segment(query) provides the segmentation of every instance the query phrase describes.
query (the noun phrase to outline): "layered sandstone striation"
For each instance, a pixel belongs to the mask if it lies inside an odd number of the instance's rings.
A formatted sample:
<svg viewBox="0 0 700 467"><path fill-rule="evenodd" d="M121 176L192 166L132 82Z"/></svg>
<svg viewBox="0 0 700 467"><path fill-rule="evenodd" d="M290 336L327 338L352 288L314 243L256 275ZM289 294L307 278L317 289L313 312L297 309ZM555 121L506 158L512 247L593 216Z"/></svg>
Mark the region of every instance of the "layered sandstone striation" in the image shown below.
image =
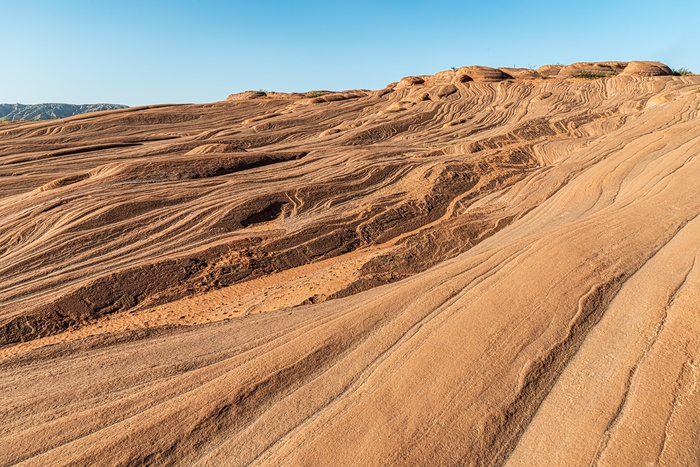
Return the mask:
<svg viewBox="0 0 700 467"><path fill-rule="evenodd" d="M696 305L700 300L700 77L670 75L664 64L607 62L530 69L462 67L427 76L407 77L380 90L294 93L248 92L213 104L140 107L46 122L2 123L0 134L0 465L184 464L215 465L698 465L700 328Z"/></svg>

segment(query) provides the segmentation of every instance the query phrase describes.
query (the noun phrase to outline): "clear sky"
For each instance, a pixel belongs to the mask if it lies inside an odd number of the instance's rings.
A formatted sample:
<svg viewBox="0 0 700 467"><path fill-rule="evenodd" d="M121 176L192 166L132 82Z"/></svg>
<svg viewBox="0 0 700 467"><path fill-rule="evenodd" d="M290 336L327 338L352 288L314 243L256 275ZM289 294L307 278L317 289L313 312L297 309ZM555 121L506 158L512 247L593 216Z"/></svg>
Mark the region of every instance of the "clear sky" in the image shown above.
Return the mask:
<svg viewBox="0 0 700 467"><path fill-rule="evenodd" d="M408 74L428 74L462 65L537 67L547 63L616 60L660 60L674 68L685 67L700 73L700 0L636 0L538 1L482 0L478 1L376 0L338 1L111 0L0 0L0 20L3 42L0 48L0 103L115 103L137 105L157 103L209 102L223 100L231 93L249 90L304 91L318 89L340 90L357 88L378 89Z"/></svg>

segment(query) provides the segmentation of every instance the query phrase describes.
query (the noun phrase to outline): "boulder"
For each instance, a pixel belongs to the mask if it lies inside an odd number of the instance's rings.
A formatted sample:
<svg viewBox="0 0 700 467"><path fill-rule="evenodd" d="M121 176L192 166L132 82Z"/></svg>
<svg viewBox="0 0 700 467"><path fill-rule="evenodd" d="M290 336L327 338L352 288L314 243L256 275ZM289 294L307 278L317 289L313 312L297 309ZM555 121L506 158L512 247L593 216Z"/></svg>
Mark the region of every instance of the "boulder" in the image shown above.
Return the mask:
<svg viewBox="0 0 700 467"><path fill-rule="evenodd" d="M498 69L482 66L471 66L467 67L462 67L456 70L458 78L464 75L469 77L476 82L495 82L513 78L512 76Z"/></svg>
<svg viewBox="0 0 700 467"><path fill-rule="evenodd" d="M425 77L417 76L408 76L401 79L396 86L396 89L405 88L415 86L423 85L425 82Z"/></svg>
<svg viewBox="0 0 700 467"><path fill-rule="evenodd" d="M534 79L541 78L541 75L536 71L532 69L526 68L499 68L499 70L515 79L524 80Z"/></svg>
<svg viewBox="0 0 700 467"><path fill-rule="evenodd" d="M661 76L672 75L673 71L666 65L660 62L648 61L631 61L621 74L627 75L648 76Z"/></svg>

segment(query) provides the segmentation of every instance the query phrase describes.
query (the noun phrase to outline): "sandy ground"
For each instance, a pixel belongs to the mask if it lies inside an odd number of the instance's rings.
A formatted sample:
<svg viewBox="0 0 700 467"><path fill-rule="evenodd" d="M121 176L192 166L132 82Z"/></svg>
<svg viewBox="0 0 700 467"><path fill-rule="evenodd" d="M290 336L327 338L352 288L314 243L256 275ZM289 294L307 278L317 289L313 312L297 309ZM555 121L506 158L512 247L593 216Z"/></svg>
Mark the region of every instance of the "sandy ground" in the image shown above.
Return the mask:
<svg viewBox="0 0 700 467"><path fill-rule="evenodd" d="M700 78L665 76L662 64L610 62L526 70L465 67L428 76L404 78L383 90L304 94L246 93L209 105L158 106L90 114L59 121L0 124L0 439L0 465L696 465L700 464L700 366L700 184ZM581 71L605 76L580 78Z"/></svg>

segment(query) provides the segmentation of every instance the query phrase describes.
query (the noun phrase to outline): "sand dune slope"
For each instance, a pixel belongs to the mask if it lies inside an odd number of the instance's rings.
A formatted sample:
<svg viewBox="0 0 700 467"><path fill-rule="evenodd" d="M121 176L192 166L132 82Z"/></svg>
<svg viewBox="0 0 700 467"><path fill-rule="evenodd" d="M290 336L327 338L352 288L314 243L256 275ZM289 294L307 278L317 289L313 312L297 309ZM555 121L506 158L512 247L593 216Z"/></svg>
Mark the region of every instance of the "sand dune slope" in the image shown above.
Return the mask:
<svg viewBox="0 0 700 467"><path fill-rule="evenodd" d="M535 72L467 67L423 77L407 77L383 90L301 94L247 93L216 104L136 108L48 122L0 125L0 465L593 465L697 465L700 461L700 365L700 77L646 76L644 61L617 75L628 64L615 62L614 75L593 79L574 77L544 78Z"/></svg>

